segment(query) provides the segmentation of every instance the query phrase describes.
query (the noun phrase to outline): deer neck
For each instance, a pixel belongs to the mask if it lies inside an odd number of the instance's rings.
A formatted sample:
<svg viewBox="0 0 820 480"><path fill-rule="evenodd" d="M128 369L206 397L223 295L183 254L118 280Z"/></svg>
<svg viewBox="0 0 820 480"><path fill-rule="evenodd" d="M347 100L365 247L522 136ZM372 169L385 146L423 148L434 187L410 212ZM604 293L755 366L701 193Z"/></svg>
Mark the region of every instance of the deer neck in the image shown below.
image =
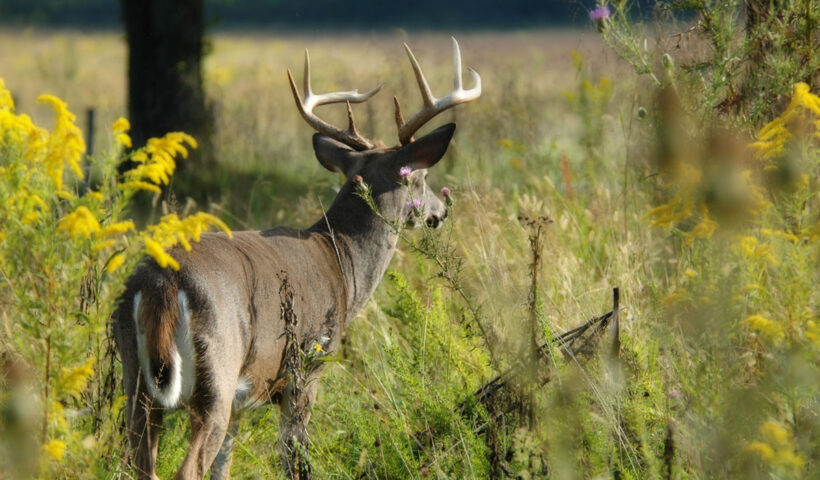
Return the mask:
<svg viewBox="0 0 820 480"><path fill-rule="evenodd" d="M398 236L391 225L374 213L366 203L346 186L339 194L331 207L324 216L308 230L327 234L332 242L348 292L347 312L349 321L365 305L378 286L395 252Z"/></svg>

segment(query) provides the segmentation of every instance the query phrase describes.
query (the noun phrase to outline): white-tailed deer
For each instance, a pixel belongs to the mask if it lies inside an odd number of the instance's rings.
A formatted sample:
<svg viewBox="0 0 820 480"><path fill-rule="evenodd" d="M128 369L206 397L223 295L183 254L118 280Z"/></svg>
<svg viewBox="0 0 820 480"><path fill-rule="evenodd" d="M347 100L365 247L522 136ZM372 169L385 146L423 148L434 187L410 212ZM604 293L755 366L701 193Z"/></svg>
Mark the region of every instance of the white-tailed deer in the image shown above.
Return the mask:
<svg viewBox="0 0 820 480"><path fill-rule="evenodd" d="M326 214L306 231L281 226L270 230L234 232L232 240L222 233L205 234L189 253L180 248L171 252L181 267L176 272L147 261L131 276L114 317L114 332L123 367L123 387L128 398L126 419L133 464L139 478L154 478L163 410L184 406L190 411L191 435L189 450L175 478L186 479L202 478L210 468L213 480L229 477L233 441L242 407L265 402L278 403L282 412L280 430L284 466L292 476L305 477L304 465L297 465L293 453L304 445L311 406L315 398L322 362L298 365L310 356L300 352L333 352L340 343L344 328L374 293L394 253L399 235L391 224L414 223L418 218L435 228L447 215L446 206L426 187L426 169L436 164L445 153L456 126L446 125L413 142L413 135L423 124L446 109L480 97L480 76L471 70L474 88L463 90L460 51L454 38L455 89L443 98L435 99L412 52L405 46L423 97L423 108L405 123L396 101L399 146L380 148L357 133L349 104L366 101L381 88L362 94L357 91L315 94L311 91L309 58L306 51L303 96L287 71L298 109L307 122L319 132L312 139L317 158L326 169L346 175L346 181ZM338 129L313 114L314 106L347 102L350 123L347 130ZM366 183L378 214L357 192L358 183ZM402 183L400 169L408 165L414 172Z"/></svg>

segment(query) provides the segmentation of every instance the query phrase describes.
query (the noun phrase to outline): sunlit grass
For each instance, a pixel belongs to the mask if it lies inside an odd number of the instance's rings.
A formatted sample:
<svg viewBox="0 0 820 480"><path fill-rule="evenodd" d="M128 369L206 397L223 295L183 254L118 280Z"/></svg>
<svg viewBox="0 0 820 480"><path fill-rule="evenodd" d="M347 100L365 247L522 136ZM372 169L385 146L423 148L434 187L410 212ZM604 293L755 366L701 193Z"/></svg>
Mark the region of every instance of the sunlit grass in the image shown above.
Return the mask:
<svg viewBox="0 0 820 480"><path fill-rule="evenodd" d="M342 350L326 370L309 429L313 469L320 478L486 478L493 467L486 425L491 416L483 405L462 416L458 410L485 381L522 361L528 310L536 308L540 343L612 308L611 288L621 287L620 357L565 358L556 348L542 366L551 381L534 388L532 420L498 432L506 466L521 477L620 478L799 478L817 471L816 372L817 348L817 150L810 141L787 145L794 123L785 119L758 133L765 163L750 164L752 138L718 133L694 122L670 130L672 143L658 162L657 136L663 102L609 53L591 32L566 32L459 34L465 64L481 72L485 90L479 101L443 115L439 122L455 120L459 127L447 155L429 175L433 188L450 187L455 202L445 227L433 235L462 261L458 284L482 314L478 320L436 266L403 240L382 288L349 328ZM385 81L384 91L365 106L354 106L360 130L368 137L396 143L391 96L398 96L406 113L419 106L419 96L400 43L408 41L429 77L434 94L447 91L453 81L447 35L394 33L367 35L214 35L205 64L206 87L217 117L216 154L219 170L208 173L213 204L201 205L236 229L310 225L330 203L340 179L322 169L313 157L310 128L299 117L286 82L285 69L301 72L304 47L311 50L314 90L367 89ZM93 106L105 126L124 114L124 43L118 35L38 32L0 32L0 71L18 104L46 126L52 113L33 104L40 92L53 92L77 107ZM277 411L265 408L245 413L232 464L234 478L279 478ZM166 417L159 474L169 478L184 457L188 433L181 411ZM521 216L548 216L536 304L528 305L531 253ZM118 148L117 131L95 136L95 150ZM324 106L321 116L343 125L344 109ZM153 185L164 188L161 172L154 172ZM24 37L24 50L8 45ZM24 207L38 214L36 200ZM674 121L688 118L676 110Z"/></svg>

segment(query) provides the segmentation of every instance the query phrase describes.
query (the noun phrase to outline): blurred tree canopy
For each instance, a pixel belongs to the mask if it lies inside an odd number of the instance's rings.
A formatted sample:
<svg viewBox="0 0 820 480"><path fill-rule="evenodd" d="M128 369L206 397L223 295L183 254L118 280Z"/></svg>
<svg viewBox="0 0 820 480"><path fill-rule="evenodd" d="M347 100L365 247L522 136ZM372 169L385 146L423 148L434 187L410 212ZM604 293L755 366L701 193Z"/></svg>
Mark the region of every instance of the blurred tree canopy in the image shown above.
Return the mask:
<svg viewBox="0 0 820 480"><path fill-rule="evenodd" d="M478 27L489 28L579 25L588 22L587 11L595 6L595 0L458 0L447 2L436 0L407 0L387 3L379 0L205 0L205 20L209 25L229 28L248 26L273 27L290 29L312 27L339 29L379 29L399 27L404 28L461 28ZM120 18L118 2L107 0L0 0L0 22L7 24L87 26L109 27L118 25Z"/></svg>

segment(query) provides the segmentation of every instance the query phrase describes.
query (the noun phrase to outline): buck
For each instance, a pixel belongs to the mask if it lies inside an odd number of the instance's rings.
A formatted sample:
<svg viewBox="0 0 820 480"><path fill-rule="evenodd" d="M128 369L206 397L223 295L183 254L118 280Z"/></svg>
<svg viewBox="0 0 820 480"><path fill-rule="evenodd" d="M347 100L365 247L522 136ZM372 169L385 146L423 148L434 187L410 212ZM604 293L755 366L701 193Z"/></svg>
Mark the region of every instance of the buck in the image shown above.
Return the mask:
<svg viewBox="0 0 820 480"><path fill-rule="evenodd" d="M190 412L191 436L187 454L175 478L182 479L202 478L210 469L213 480L229 477L232 447L242 408L262 403L277 403L281 408L280 443L284 467L292 477L300 474L292 453L305 445L307 424L316 395L322 361L306 370L304 381L297 385L290 368L299 352L335 352L345 328L374 293L396 249L398 234L394 225L438 227L447 216L447 209L426 184L427 170L443 157L454 133L455 124L447 124L416 140L412 138L421 126L448 108L480 97L481 77L470 68L474 87L462 88L461 54L454 38L454 90L442 98L434 98L413 52L404 44L422 95L423 107L405 122L395 97L399 144L393 147L380 146L357 133L350 105L366 101L378 92L382 85L366 93L355 91L314 94L311 89L309 57L306 50L302 97L289 70L288 76L299 113L318 133L312 138L316 157L325 168L347 178L328 211L306 231L281 226L269 230L234 232L232 238L220 233L205 234L189 253L180 248L170 252L181 266L177 272L161 268L153 261L145 261L128 281L114 317L114 332L123 367L123 387L127 397L126 425L132 463L139 478L154 478L163 411L183 407ZM316 106L346 102L350 126L344 131L319 118L313 111ZM406 181L399 176L404 166L414 169ZM360 191L367 189L372 202L365 201Z"/></svg>

